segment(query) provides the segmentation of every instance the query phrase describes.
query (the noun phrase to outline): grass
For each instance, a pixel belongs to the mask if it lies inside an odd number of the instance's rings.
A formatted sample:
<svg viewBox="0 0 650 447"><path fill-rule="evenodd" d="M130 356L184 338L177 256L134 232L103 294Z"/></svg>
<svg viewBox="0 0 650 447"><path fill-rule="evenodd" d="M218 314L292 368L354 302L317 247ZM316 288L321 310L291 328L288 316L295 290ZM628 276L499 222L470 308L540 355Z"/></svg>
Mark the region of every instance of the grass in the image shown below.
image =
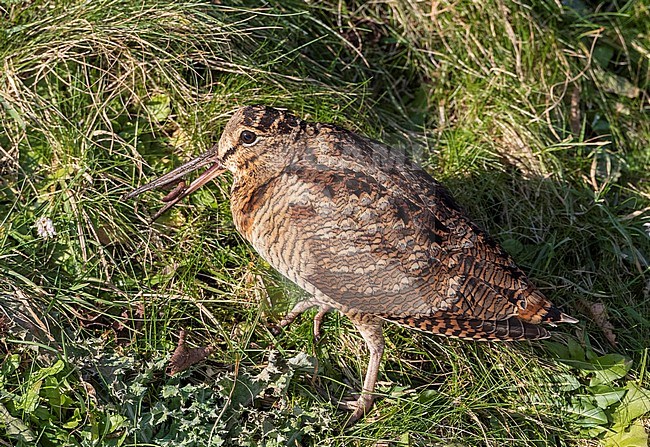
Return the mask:
<svg viewBox="0 0 650 447"><path fill-rule="evenodd" d="M649 89L650 7L647 2L539 2L530 7L514 2L277 2L197 2L108 0L37 2L0 2L0 293L0 445L423 445L642 445L647 442L650 378L647 370L650 333L650 149ZM314 342L308 315L277 336L268 327L304 294L273 271L234 230L228 204L228 178L202 190L150 227L146 217L160 205L155 193L125 204L118 199L124 192L168 170L215 142L232 109L252 102L281 106L313 120L336 123L407 150L454 194L475 220L501 242L553 301L582 322L576 327L558 327L551 343L477 344L437 338L394 327L386 329L388 345L380 374L379 399L372 414L352 428L343 429L346 415L329 402L358 389L367 361L362 339L342 316L327 316L323 341ZM181 329L188 329L188 345L214 347L211 358L172 378L165 373ZM39 236L36 221L50 218L57 235ZM615 347L607 340L608 329L617 337ZM608 315L593 311L601 303Z"/></svg>

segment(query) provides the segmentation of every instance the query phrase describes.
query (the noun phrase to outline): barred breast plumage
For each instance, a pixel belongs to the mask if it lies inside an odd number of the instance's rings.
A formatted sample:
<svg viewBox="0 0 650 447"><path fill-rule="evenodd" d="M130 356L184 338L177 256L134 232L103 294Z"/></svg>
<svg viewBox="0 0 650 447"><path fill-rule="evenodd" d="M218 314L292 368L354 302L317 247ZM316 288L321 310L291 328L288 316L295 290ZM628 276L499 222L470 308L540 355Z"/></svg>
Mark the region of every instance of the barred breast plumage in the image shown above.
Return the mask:
<svg viewBox="0 0 650 447"><path fill-rule="evenodd" d="M188 187L183 189L163 208L162 212L227 168L233 173L231 207L236 228L274 268L311 294L312 298L297 304L281 323L284 327L308 307L319 306L314 329L318 334L324 313L330 309L337 309L349 317L365 339L371 355L361 397L354 403L352 421L369 411L383 348L382 323L389 321L437 334L475 340L545 339L550 333L539 323L577 322L553 306L516 265L508 254L469 219L443 186L399 151L332 125L305 122L288 113L264 106L252 106L239 109L228 122L218 145L196 159L153 182L130 193L128 197L175 181L186 173L205 165L211 167Z"/></svg>

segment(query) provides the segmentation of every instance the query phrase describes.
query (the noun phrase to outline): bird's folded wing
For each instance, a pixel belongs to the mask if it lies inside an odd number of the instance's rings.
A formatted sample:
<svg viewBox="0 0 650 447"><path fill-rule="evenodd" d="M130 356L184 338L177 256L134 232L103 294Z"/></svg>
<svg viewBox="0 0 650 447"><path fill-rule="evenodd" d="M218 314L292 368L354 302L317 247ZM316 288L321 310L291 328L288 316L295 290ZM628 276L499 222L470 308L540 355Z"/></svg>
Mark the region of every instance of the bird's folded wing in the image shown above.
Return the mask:
<svg viewBox="0 0 650 447"><path fill-rule="evenodd" d="M503 320L516 316L534 323L541 322L551 306L504 252L450 203L448 194L432 179L441 197L428 196L425 202L399 185L383 186L372 173L299 163L284 170L282 183L292 189L291 200L281 225L298 227L300 253L293 254L301 260L291 264L305 267L286 275L298 279L307 290L315 290L343 305L362 312L384 314L389 317L428 316L441 312L477 320ZM426 190L427 185L412 186ZM282 266L275 266L284 274Z"/></svg>

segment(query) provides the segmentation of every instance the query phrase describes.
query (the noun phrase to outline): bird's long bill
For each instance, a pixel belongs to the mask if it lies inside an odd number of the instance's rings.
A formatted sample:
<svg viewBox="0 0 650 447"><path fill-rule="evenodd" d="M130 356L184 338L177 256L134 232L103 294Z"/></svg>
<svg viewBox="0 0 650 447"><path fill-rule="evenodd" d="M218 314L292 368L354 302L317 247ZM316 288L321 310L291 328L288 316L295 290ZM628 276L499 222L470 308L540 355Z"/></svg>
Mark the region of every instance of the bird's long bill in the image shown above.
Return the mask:
<svg viewBox="0 0 650 447"><path fill-rule="evenodd" d="M124 195L122 198L124 200L133 198L145 192L164 187L179 181L187 174L207 165L212 165L188 186L181 186L175 190L164 200L166 203L152 218L152 222L177 203L225 171L219 160L215 157L216 147L215 147L200 155L194 159L149 183L138 188Z"/></svg>

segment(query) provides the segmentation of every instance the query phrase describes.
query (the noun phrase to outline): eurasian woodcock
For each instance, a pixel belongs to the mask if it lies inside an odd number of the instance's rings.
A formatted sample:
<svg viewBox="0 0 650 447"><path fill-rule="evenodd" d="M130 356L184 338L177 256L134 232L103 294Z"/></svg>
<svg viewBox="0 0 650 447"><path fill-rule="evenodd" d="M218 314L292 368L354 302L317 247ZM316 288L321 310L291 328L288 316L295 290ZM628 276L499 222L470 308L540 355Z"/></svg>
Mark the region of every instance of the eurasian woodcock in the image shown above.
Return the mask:
<svg viewBox="0 0 650 447"><path fill-rule="evenodd" d="M167 203L154 218L227 169L232 172L231 208L235 227L268 263L312 296L296 304L279 325L286 326L306 309L316 306L320 309L314 319L314 331L318 335L324 313L334 308L348 317L365 339L370 357L361 395L353 404L352 422L365 414L372 407L374 390L384 346L382 327L385 320L439 335L475 340L513 340L546 338L550 334L540 323L578 322L552 305L497 243L471 221L442 185L399 151L333 125L306 122L284 111L264 106L248 106L236 111L225 127L219 143L197 158L125 196L131 198L149 190L172 184L191 171L206 166L210 167L187 187L183 183L164 199Z"/></svg>

